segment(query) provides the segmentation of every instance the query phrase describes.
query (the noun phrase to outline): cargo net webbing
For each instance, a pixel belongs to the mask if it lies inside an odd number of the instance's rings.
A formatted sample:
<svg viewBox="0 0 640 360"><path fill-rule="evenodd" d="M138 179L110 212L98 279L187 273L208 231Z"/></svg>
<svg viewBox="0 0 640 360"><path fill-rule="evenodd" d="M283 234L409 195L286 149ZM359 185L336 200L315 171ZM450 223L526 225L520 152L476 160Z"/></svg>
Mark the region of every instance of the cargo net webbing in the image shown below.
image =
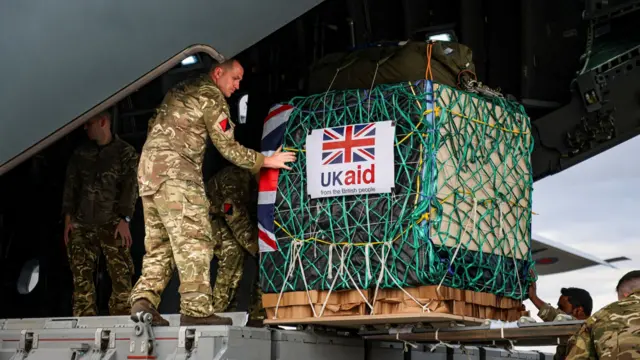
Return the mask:
<svg viewBox="0 0 640 360"><path fill-rule="evenodd" d="M283 141L283 148L299 153L291 171L280 172L274 217L278 251L262 253L260 271L261 288L267 293L282 293L292 291L362 289L374 290L372 299L359 292L372 310L378 290L425 285L438 285L523 299L529 280L528 272L532 265L530 250L531 196L530 155L532 148L528 119L521 106L502 99L487 100L425 80L409 83L377 86L371 90L334 91L289 101L294 108L288 121ZM386 120L395 120L395 188L391 193L311 199L306 194L305 137L313 129ZM405 293L428 311L427 305Z"/></svg>

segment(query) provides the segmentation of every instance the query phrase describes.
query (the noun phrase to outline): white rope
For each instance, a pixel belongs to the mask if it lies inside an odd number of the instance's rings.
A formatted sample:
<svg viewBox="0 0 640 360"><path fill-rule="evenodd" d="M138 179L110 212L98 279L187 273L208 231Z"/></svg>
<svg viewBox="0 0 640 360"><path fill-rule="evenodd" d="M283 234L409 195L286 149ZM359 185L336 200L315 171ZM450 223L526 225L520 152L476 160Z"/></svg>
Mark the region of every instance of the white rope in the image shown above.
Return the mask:
<svg viewBox="0 0 640 360"><path fill-rule="evenodd" d="M438 340L438 343L431 346L430 351L431 352L435 351L436 348L442 345L443 346L452 348L453 347L449 344L439 339L438 332L439 334L439 329L440 328L436 329L434 337L437 342Z"/></svg>
<svg viewBox="0 0 640 360"><path fill-rule="evenodd" d="M373 309L373 305L369 302L367 298L358 286L350 271L344 271L342 272L346 273L349 278L354 286L354 288L359 294L364 301L370 309ZM341 261L343 265L343 270L347 270L346 267L345 263L348 254L343 253L343 257L342 255ZM352 245L350 243L346 246L350 252Z"/></svg>
<svg viewBox="0 0 640 360"><path fill-rule="evenodd" d="M365 246L365 259L366 273L365 282L372 278L370 262L370 249L371 251L373 245L370 243Z"/></svg>
<svg viewBox="0 0 640 360"><path fill-rule="evenodd" d="M317 317L314 304L311 298L311 297L308 285L306 280L306 276L304 274L304 267L302 261L302 257L297 255L297 259L299 264L303 282L309 303L310 306L314 317ZM298 245L300 249L302 248L303 242L297 241L295 242L299 244L300 245ZM300 251L300 250L298 250L298 255Z"/></svg>
<svg viewBox="0 0 640 360"><path fill-rule="evenodd" d="M430 313L430 309L424 305L403 288L394 275L390 273L390 272L386 266L386 257L391 251L391 244L392 243L388 242L384 244L389 248L389 250L386 255L383 259L378 256L377 252L374 252L383 265L383 271L381 271L381 275L379 278L378 284L376 286L376 294L377 296L377 291L380 283L382 279L384 272L388 273L391 279L400 290L412 300L417 304L421 306L423 313L425 310Z"/></svg>
<svg viewBox="0 0 640 360"><path fill-rule="evenodd" d="M373 299L371 308L372 312L371 315L374 315L373 306L377 300L377 296L380 284L382 280L384 273L388 273L391 279L400 290L407 296L422 308L422 312L428 312L432 311L428 307L429 303L425 305L420 302L407 291L403 288L394 275L390 273L390 272L386 266L386 259L388 255L391 251L392 242L385 242L382 248L383 256L381 257L374 249L374 253L380 261L381 265L381 270L376 284L376 288ZM388 248L388 251L385 255L384 248Z"/></svg>
<svg viewBox="0 0 640 360"><path fill-rule="evenodd" d="M399 338L400 333L396 333L396 340L399 341L403 342L404 345L403 352L408 352L408 346L410 346L415 349L419 348L417 347L419 346L415 343L410 342Z"/></svg>
<svg viewBox="0 0 640 360"><path fill-rule="evenodd" d="M293 259L289 264L289 268L282 287L276 304L275 311L273 319L277 319L278 310L284 291L293 272L295 268L295 257L299 256L300 246L297 241L293 241L289 250L289 254L288 258Z"/></svg>
<svg viewBox="0 0 640 360"><path fill-rule="evenodd" d="M323 314L331 294L336 283L338 279L342 276L344 265L343 257L339 255L340 264L338 270L337 276L334 279L332 273L333 264L332 261L332 254L336 245L332 243L329 247L330 254L329 259L329 273L328 278L333 279L327 294L325 298L319 315L320 318ZM344 254L346 248L342 248L342 253Z"/></svg>
<svg viewBox="0 0 640 360"><path fill-rule="evenodd" d="M512 258L514 262L514 270L515 270L518 282L520 293L522 295L524 294L522 285L522 281L519 275L519 273L516 258L515 259L516 248L517 242L514 242L514 248L512 251ZM517 211L518 213L519 209L517 206L515 210L516 212L516 226L518 226L518 216Z"/></svg>
<svg viewBox="0 0 640 360"><path fill-rule="evenodd" d="M387 258L391 252L393 243L392 241L385 241L380 248L380 253L370 244L365 245L365 256L366 278L367 281L373 277L371 269L371 251L379 261L380 265L380 271L377 278L373 299L370 303L367 298L359 287L351 273L347 270L346 263L349 253L354 245L346 243L338 254L339 260L339 264L337 276L333 275L333 253L337 245L333 244L329 245L328 267L328 278L333 280L326 296L319 314L316 311L310 295L310 291L304 273L304 268L300 254L303 242L299 241L293 241L290 250L290 262L288 271L276 305L274 319L277 318L277 314L284 290L287 286L290 278L295 270L295 263L297 262L300 268L305 289L314 317L320 317L324 314L329 298L335 287L336 281L340 278L344 279L345 273L354 287L371 311L371 315L375 315L374 305L376 303L381 284L385 274L388 274L390 278L393 282L408 298L412 300L422 308L422 312L431 312L430 305L435 299L423 304L404 288L390 271L387 266ZM465 226L465 232L469 232L469 226L473 225L473 237L477 234L477 210L478 202L474 197L473 211L472 209L473 217L467 219ZM462 244L461 240L457 246L447 269L448 269L456 258ZM448 273L445 273L436 290L437 294L440 295L440 289ZM436 331L436 340L438 335L438 331ZM450 345L442 343L447 346Z"/></svg>
<svg viewBox="0 0 640 360"><path fill-rule="evenodd" d="M506 340L509 342L510 346L510 348L505 349L509 352L512 353L512 349L514 348L514 344L512 340L508 339L505 338L504 333L504 328L505 322L502 322L501 325L501 339Z"/></svg>
<svg viewBox="0 0 640 360"><path fill-rule="evenodd" d="M353 246L352 244L345 244L342 249L341 253L338 254L340 263L338 270L338 273L331 285L326 296L321 309L320 314L315 317L321 317L324 313L328 300L335 286L335 284L338 278L344 279L345 273L349 278L355 289L370 309L373 309L373 305L368 301L367 297L358 286L355 280L349 271L347 271L346 261L351 250ZM306 282L305 285L306 288Z"/></svg>
<svg viewBox="0 0 640 360"><path fill-rule="evenodd" d="M375 249L371 248L380 261L380 266L381 266L379 275L377 280L371 307L370 306L371 315L375 315L374 306L377 300L378 291L383 277L386 270L386 261L388 254L391 250L391 245L388 241L382 244L381 250L382 252L382 257L380 257ZM385 248L389 248L389 252L385 253Z"/></svg>

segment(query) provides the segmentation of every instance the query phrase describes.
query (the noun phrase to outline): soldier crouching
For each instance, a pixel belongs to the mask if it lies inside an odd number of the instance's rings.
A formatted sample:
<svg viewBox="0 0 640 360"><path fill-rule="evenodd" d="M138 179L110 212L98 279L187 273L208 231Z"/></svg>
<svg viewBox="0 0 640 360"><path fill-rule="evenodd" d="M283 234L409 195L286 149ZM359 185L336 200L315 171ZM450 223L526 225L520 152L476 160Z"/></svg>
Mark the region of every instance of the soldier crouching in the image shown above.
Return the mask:
<svg viewBox="0 0 640 360"><path fill-rule="evenodd" d="M216 280L213 291L213 306L215 312L235 311L237 302L235 298L238 286L243 274L244 262L247 254L255 259L258 251L257 202L258 191L255 177L249 171L233 165L224 168L216 173L207 184L207 194L211 203L211 224L214 236L221 239L221 246L214 252L219 261ZM250 320L261 320L264 316L261 301L261 292L256 281L253 287L252 301L250 307Z"/></svg>

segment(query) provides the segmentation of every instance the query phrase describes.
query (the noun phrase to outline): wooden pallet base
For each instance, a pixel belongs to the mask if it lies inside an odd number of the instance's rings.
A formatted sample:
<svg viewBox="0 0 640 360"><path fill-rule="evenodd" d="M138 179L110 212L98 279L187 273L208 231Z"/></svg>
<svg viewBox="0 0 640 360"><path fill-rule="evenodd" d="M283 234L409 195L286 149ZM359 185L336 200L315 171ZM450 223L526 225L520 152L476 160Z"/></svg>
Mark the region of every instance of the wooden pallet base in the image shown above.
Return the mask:
<svg viewBox="0 0 640 360"><path fill-rule="evenodd" d="M270 325L282 325L286 326L305 325L319 325L340 328L352 328L357 329L364 325L368 326L387 325L400 325L422 323L429 324L433 326L450 327L459 324L463 324L467 326L478 325L482 324L484 320L476 318L457 315L437 313L417 313L415 314L397 314L375 315L340 316L299 318L291 319L265 319L263 324Z"/></svg>
<svg viewBox="0 0 640 360"><path fill-rule="evenodd" d="M303 291L278 294L264 294L262 298L266 314L265 324L278 325L318 324L341 327L358 327L364 325L401 324L428 323L454 323L470 325L480 324L486 319L509 321L514 321L527 314L523 309L522 302L515 300L486 293L481 293L442 287L438 291L436 286L422 286L412 288L379 290L377 294L370 290L349 290L329 292L325 291ZM367 301L373 305L373 313L370 312ZM425 310L421 304L429 304Z"/></svg>

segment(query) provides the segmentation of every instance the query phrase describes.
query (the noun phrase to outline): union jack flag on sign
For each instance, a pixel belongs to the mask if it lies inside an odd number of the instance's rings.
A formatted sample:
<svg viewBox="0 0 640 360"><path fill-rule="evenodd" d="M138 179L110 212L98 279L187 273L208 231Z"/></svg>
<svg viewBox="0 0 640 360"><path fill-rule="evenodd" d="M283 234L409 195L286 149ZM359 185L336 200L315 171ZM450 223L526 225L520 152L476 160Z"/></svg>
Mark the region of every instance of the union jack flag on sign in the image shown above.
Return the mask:
<svg viewBox="0 0 640 360"><path fill-rule="evenodd" d="M375 134L376 132L375 123L368 124L348 125L347 126L324 129L322 145L322 159L323 165L329 165L358 162L370 161L375 160Z"/></svg>

